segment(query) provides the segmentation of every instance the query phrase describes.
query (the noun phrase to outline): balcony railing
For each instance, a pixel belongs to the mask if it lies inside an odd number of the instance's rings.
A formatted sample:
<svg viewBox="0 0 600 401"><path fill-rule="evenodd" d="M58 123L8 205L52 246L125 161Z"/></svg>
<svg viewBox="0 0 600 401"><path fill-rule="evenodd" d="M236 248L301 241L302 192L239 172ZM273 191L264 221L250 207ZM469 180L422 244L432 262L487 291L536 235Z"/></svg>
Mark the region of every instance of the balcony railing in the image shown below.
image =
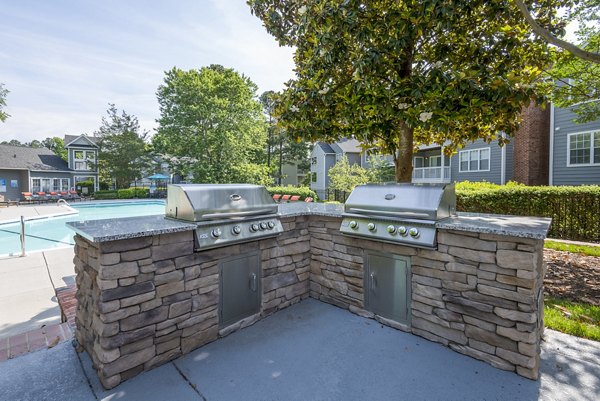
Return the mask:
<svg viewBox="0 0 600 401"><path fill-rule="evenodd" d="M415 183L450 183L450 166L445 166L443 167L430 167L414 168L412 182Z"/></svg>

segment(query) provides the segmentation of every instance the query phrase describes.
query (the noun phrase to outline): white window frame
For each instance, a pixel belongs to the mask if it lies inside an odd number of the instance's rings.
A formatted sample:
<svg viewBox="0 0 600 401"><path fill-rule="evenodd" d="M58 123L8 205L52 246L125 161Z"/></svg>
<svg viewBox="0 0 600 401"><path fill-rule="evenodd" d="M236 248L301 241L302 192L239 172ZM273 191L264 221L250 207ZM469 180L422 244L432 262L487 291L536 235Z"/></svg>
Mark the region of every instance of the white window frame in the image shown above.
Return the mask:
<svg viewBox="0 0 600 401"><path fill-rule="evenodd" d="M489 172L491 167L491 147L483 147L485 148L481 148L459 151L459 159L458 161L459 165L459 173L484 172ZM483 150L487 150L488 154L488 169L480 169L481 159L481 151L485 151ZM468 154L468 169L463 171L462 167L461 158L463 154ZM477 153L477 159L478 169L471 169L471 154Z"/></svg>
<svg viewBox="0 0 600 401"><path fill-rule="evenodd" d="M413 167L416 168L423 168L425 167L424 162L424 157L422 156L414 156L413 161ZM417 167L417 159L420 159L421 161L421 167Z"/></svg>
<svg viewBox="0 0 600 401"><path fill-rule="evenodd" d="M594 148L595 148L595 134L600 132L600 130L590 130L592 131L587 131L571 133L567 135L567 156L566 154L567 167L579 167L600 166L600 163L593 163L595 154ZM583 135L587 133L590 137L590 163L571 163L570 155L571 147L571 137L575 135Z"/></svg>
<svg viewBox="0 0 600 401"><path fill-rule="evenodd" d="M70 186L71 180L70 178L62 177L40 177L32 176L31 179L31 192L41 192L43 189L43 180L49 180L49 189L43 192L51 192L56 192L67 191ZM36 191L34 182L35 180L40 181L38 186ZM55 188L55 181L58 180L59 188ZM63 185L66 181L67 189L63 189L64 187Z"/></svg>
<svg viewBox="0 0 600 401"><path fill-rule="evenodd" d="M77 171L93 171L93 169L90 165L90 163L94 163L96 160L96 151L92 150L77 149L73 149L73 169ZM76 158L76 153L81 152L83 158ZM84 168L76 168L79 163Z"/></svg>

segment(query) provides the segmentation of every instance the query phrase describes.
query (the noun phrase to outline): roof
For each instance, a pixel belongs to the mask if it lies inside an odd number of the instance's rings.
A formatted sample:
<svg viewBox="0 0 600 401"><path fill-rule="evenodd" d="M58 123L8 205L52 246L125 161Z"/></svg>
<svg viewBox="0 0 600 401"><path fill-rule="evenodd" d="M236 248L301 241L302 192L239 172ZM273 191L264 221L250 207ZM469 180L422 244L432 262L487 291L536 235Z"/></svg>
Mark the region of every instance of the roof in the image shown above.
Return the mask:
<svg viewBox="0 0 600 401"><path fill-rule="evenodd" d="M99 137L89 136L85 134L80 134L82 135L65 135L64 140L65 146L68 146L73 142L82 137L83 137L91 142L96 145L97 145L100 139ZM77 146L81 146L86 147L84 146L89 146L92 147L89 145L82 145L78 144Z"/></svg>
<svg viewBox="0 0 600 401"><path fill-rule="evenodd" d="M349 139L343 139L334 143L340 148L343 153L362 153L362 149L359 141L353 138Z"/></svg>
<svg viewBox="0 0 600 401"><path fill-rule="evenodd" d="M322 142L317 142L317 145L320 146L324 153L329 154L334 154L336 153L329 144Z"/></svg>
<svg viewBox="0 0 600 401"><path fill-rule="evenodd" d="M0 145L0 169L22 169L36 171L72 171L68 167L67 162L62 159L47 148L36 148L6 145Z"/></svg>

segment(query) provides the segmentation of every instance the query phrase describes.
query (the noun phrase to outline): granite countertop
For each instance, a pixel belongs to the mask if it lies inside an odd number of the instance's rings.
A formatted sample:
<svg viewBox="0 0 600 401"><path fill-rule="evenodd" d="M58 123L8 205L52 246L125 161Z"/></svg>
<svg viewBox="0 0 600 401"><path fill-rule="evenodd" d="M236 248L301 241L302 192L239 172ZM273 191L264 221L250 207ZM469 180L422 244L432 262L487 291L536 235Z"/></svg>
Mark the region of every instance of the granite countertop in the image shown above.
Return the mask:
<svg viewBox="0 0 600 401"><path fill-rule="evenodd" d="M72 229L82 236L93 242L103 242L178 232L196 230L196 224L183 221L168 219L161 215L73 222L65 223ZM551 219L546 218L467 213L459 213L456 217L452 217L441 220L436 224L436 228L463 231L476 232L536 239L544 239L550 227ZM284 217L291 217L305 215L315 215L342 218L343 204L292 202L279 205L279 216Z"/></svg>
<svg viewBox="0 0 600 401"><path fill-rule="evenodd" d="M165 218L164 215L152 215L150 216L144 216L121 218L97 220L68 222L66 225L85 238L93 242L103 242L156 235L186 231L190 231L196 229L196 225L189 223Z"/></svg>
<svg viewBox="0 0 600 401"><path fill-rule="evenodd" d="M332 217L341 217L345 205L337 203L326 203L304 202L291 202L289 203L281 203L278 208L279 214L283 217L291 217L303 215L318 215Z"/></svg>
<svg viewBox="0 0 600 401"><path fill-rule="evenodd" d="M467 213L461 212L455 217L450 217L439 221L436 225L437 228L461 231L465 231L519 237L523 238L542 239L546 238L551 222L551 218L501 215L489 214Z"/></svg>

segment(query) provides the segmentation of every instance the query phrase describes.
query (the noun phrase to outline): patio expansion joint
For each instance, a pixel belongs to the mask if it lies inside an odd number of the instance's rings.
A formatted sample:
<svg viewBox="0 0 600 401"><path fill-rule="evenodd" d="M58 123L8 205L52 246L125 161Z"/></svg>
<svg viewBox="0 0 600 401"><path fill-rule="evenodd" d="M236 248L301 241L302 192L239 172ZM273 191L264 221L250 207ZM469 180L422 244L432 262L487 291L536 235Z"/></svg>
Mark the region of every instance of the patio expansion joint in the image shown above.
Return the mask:
<svg viewBox="0 0 600 401"><path fill-rule="evenodd" d="M77 351L77 347L72 343L75 350L75 353L80 366L82 372L87 382L87 384L92 394L96 400L100 400L100 399L94 388L85 368L82 360L80 356L80 352Z"/></svg>
<svg viewBox="0 0 600 401"><path fill-rule="evenodd" d="M196 385L190 381L190 380L177 365L175 361L171 362L171 363L180 375L192 389L195 393L197 393L202 401L208 401L204 396L198 389Z"/></svg>

